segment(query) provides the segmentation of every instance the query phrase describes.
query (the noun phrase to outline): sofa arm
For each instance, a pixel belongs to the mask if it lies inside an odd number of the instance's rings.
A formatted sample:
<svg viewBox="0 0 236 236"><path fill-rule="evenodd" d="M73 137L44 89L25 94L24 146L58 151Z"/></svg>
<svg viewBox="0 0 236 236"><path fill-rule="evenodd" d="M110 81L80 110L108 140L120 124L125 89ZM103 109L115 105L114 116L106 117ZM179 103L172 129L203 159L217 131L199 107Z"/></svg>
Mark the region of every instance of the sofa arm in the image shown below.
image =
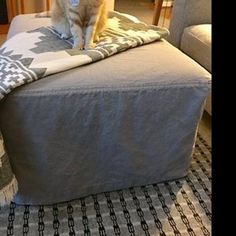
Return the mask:
<svg viewBox="0 0 236 236"><path fill-rule="evenodd" d="M211 0L174 0L172 15L170 23L170 34L168 40L170 43L179 48L180 46L181 38L185 27L193 25L202 24L210 24L211 22Z"/></svg>

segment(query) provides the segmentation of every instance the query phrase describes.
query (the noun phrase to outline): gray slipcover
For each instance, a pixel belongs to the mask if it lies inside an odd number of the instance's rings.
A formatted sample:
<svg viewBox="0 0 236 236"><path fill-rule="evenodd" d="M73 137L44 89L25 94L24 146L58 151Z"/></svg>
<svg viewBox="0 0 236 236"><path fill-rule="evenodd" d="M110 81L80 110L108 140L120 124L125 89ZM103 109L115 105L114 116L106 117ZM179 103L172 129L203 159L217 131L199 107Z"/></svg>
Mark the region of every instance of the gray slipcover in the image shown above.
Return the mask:
<svg viewBox="0 0 236 236"><path fill-rule="evenodd" d="M181 50L192 58L200 64L210 72L211 72L211 24L204 24L200 25L196 25L190 26L185 28L182 38L181 43Z"/></svg>
<svg viewBox="0 0 236 236"><path fill-rule="evenodd" d="M170 34L168 40L171 43L175 46L179 48L180 48L183 33L186 27L194 25L205 24L211 24L211 13L212 15L211 9L212 7L211 0L174 0L173 11L171 16L170 27Z"/></svg>
<svg viewBox="0 0 236 236"><path fill-rule="evenodd" d="M5 141L7 151L15 174L19 184L19 191L14 200L18 203L37 204L47 204L65 201L95 193L160 182L185 176L189 166L198 123L202 113L204 102L210 88L210 74L195 62L170 44L165 40L126 51L99 62L50 76L39 81L20 87L10 94L0 105L0 125ZM19 31L19 24L21 31L28 29L27 24L34 29L34 21L32 15L22 15L11 25L10 36ZM43 25L50 23L44 20Z"/></svg>

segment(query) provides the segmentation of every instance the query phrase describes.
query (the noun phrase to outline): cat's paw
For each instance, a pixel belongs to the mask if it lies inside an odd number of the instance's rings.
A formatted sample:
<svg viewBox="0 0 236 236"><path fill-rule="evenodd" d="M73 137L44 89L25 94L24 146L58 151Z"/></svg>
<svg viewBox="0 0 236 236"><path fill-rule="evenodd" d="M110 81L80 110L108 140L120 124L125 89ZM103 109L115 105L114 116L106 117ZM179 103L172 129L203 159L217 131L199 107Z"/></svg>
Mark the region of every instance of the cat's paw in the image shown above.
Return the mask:
<svg viewBox="0 0 236 236"><path fill-rule="evenodd" d="M100 38L97 34L95 37L94 35L94 41L97 42L98 42Z"/></svg>
<svg viewBox="0 0 236 236"><path fill-rule="evenodd" d="M77 49L82 50L84 49L84 47L82 43L80 44L77 43L73 45L73 49Z"/></svg>
<svg viewBox="0 0 236 236"><path fill-rule="evenodd" d="M90 43L86 45L85 46L85 50L93 49L97 46L96 45L95 43Z"/></svg>
<svg viewBox="0 0 236 236"><path fill-rule="evenodd" d="M64 33L63 33L60 35L61 39L69 39L70 37L70 36Z"/></svg>

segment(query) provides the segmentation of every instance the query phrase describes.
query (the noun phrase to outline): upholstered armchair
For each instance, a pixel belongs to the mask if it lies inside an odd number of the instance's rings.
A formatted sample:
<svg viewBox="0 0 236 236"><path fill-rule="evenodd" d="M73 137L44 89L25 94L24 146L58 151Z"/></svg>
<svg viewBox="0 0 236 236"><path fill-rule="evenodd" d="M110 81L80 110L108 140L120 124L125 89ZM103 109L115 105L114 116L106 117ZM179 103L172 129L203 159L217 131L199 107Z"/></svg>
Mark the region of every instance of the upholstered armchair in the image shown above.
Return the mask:
<svg viewBox="0 0 236 236"><path fill-rule="evenodd" d="M211 0L174 0L173 10L172 15L170 26L170 35L168 41L175 46L181 50L201 65L207 70L211 73ZM211 115L211 93L206 102L205 110Z"/></svg>

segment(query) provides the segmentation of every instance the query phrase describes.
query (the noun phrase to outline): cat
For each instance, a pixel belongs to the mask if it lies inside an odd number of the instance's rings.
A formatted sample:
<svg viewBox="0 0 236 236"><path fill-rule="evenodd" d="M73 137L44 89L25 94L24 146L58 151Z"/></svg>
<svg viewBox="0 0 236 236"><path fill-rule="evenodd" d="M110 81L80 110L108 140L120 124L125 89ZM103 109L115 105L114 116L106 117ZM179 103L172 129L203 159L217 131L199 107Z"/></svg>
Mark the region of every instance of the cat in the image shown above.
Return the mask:
<svg viewBox="0 0 236 236"><path fill-rule="evenodd" d="M51 19L53 27L61 34L61 38L67 39L72 36L74 41L73 48L84 49L91 49L96 46L95 42L99 41L99 35L102 33L106 26L107 19L107 15L106 0L54 0L52 4Z"/></svg>

